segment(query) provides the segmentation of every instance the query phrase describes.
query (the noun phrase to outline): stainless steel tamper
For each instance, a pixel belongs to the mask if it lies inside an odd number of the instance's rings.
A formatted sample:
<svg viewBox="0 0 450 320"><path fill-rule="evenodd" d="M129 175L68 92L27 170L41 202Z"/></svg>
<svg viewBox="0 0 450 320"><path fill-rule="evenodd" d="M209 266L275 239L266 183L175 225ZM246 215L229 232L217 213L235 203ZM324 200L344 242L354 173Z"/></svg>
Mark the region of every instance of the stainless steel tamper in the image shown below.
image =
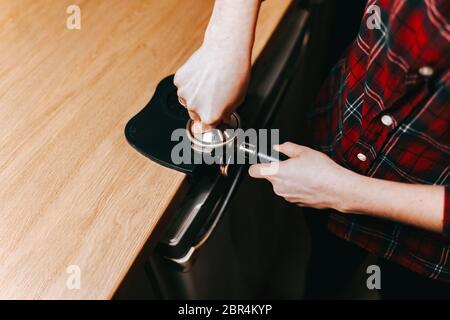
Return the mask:
<svg viewBox="0 0 450 320"><path fill-rule="evenodd" d="M238 138L239 133L244 131L237 129L241 129L241 120L237 113L232 113L229 122L221 124L217 127L206 130L196 130L194 120L189 119L186 125L187 136L191 142L191 146L195 152L211 154L216 150L223 148L233 148L237 153L241 152L248 159L252 157L257 160L258 163L264 163L277 162L288 158L280 154L280 157L274 157L258 150L257 146L246 142ZM227 175L229 163L226 158L225 160L220 166L221 174Z"/></svg>

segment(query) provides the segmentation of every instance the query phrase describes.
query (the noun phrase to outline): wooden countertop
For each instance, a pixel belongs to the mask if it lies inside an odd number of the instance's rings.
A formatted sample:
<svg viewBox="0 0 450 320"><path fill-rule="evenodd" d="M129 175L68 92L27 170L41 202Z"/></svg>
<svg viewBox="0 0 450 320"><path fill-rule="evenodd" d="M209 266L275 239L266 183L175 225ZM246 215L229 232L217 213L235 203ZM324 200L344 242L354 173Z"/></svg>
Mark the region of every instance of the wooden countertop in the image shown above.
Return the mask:
<svg viewBox="0 0 450 320"><path fill-rule="evenodd" d="M213 4L213 0L57 0L0 0L0 286L0 298L53 299L107 299L111 298L149 238L156 225L183 186L184 175L157 165L139 154L127 144L123 132L126 122L148 103L158 82L164 77L174 72L200 44ZM264 2L258 27L255 57L259 54L292 0L272 0ZM66 29L67 7L74 3L81 7L81 30ZM81 273L80 289L70 290L66 283L71 275L69 266L79 266Z"/></svg>

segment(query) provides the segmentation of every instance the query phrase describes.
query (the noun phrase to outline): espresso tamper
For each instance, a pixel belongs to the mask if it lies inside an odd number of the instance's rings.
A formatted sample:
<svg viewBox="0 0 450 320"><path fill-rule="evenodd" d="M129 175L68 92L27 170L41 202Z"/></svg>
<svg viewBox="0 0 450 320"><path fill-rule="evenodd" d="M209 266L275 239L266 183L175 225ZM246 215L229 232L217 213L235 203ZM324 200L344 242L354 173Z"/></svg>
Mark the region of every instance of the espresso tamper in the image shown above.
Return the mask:
<svg viewBox="0 0 450 320"><path fill-rule="evenodd" d="M238 153L242 153L247 159L251 158L256 159L258 163L266 163L275 162L288 159L285 156L275 157L259 151L255 145L248 143L239 138L239 134L243 132L241 129L241 120L237 113L232 113L230 119L227 123L221 123L218 127L209 129L204 131L195 129L195 122L189 119L186 125L187 136L191 142L192 149L196 152L211 154L216 150L223 148L228 148L234 150ZM226 176L227 174L229 162L225 160L220 166L221 173Z"/></svg>

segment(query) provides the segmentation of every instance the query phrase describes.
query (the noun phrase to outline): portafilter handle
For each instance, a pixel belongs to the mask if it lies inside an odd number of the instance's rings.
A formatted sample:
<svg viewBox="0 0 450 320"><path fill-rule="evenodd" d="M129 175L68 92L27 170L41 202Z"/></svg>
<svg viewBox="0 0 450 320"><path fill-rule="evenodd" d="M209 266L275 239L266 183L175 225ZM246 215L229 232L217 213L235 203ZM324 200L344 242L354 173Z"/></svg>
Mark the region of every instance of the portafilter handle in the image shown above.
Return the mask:
<svg viewBox="0 0 450 320"><path fill-rule="evenodd" d="M244 142L237 146L237 150L241 152L244 152L247 157L257 156L256 157L258 163L267 163L283 161L287 160L290 158L285 155L275 150L272 150L271 155L261 152L258 151L256 146L253 145L249 143ZM272 155L274 155L274 154L279 156L276 157Z"/></svg>

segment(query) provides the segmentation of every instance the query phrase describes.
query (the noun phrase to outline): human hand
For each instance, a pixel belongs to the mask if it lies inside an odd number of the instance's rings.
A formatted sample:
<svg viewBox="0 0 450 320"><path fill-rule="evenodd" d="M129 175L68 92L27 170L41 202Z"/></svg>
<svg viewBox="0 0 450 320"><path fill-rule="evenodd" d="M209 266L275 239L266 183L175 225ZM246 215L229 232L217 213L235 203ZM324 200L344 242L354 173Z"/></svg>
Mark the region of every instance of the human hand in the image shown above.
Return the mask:
<svg viewBox="0 0 450 320"><path fill-rule="evenodd" d="M345 190L352 187L352 183L357 175L351 171L342 167L336 163L326 155L322 153L309 148L288 142L277 147L278 151L283 153L290 157L290 159L278 163L252 165L249 170L250 177L259 178L263 178L271 182L275 193L290 202L298 205L311 207L319 209L328 208L333 208L341 211L345 211L347 200ZM274 170L270 170L271 166L279 166Z"/></svg>
<svg viewBox="0 0 450 320"><path fill-rule="evenodd" d="M229 119L230 115L244 99L250 77L251 64L250 59L250 52L247 52L241 48L235 48L233 44L221 43L206 40L203 44L175 74L174 83L178 89L177 93L181 103L186 107L189 112L190 116L194 121L201 122L204 127L211 127Z"/></svg>

